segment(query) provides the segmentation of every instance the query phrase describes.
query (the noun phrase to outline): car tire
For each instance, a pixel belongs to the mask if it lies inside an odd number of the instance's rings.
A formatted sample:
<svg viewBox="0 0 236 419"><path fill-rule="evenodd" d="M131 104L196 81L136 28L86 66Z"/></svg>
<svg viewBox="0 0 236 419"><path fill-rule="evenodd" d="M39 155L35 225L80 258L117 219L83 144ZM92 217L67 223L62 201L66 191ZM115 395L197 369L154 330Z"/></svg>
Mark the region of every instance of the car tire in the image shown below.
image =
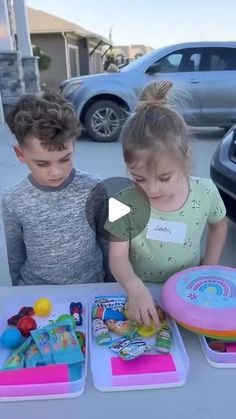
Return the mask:
<svg viewBox="0 0 236 419"><path fill-rule="evenodd" d="M84 125L88 135L93 141L100 142L113 142L118 140L122 126L124 122L127 117L127 112L117 103L111 100L101 100L94 103L90 106L86 112L84 120Z"/></svg>

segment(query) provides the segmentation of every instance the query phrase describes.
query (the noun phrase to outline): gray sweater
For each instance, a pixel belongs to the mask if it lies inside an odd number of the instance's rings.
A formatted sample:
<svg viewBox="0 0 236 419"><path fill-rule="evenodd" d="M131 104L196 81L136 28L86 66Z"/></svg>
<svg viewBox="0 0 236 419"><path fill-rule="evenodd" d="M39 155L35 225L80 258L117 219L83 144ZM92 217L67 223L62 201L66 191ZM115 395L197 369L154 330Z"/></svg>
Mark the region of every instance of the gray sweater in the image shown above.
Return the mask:
<svg viewBox="0 0 236 419"><path fill-rule="evenodd" d="M3 216L8 256L9 270L13 285L56 284L100 282L105 279L105 274L103 256L103 247L101 241L96 234L96 227L99 215L99 210L104 204L101 193L94 197L97 202L90 203L89 208L86 209L87 198L92 188L101 181L97 176L77 171L73 169L69 177L63 184L56 188L46 187L37 184L30 175L17 184L5 191L2 201ZM92 228L88 224L85 209L89 211Z"/></svg>

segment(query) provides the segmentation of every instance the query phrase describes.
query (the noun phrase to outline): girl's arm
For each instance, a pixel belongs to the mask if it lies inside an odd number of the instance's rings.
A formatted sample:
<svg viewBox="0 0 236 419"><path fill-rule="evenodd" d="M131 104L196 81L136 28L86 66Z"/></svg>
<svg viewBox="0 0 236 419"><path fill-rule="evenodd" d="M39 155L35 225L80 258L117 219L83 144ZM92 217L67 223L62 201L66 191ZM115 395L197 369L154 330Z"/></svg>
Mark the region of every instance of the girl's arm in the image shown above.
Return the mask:
<svg viewBox="0 0 236 419"><path fill-rule="evenodd" d="M219 260L226 240L228 225L226 217L225 217L221 220L213 224L208 224L208 229L206 249L205 255L202 262L203 265L214 265L219 263Z"/></svg>
<svg viewBox="0 0 236 419"><path fill-rule="evenodd" d="M159 327L159 319L155 308L153 299L148 289L141 280L135 273L129 260L129 241L120 242L110 241L109 246L109 261L110 269L113 275L119 283L127 292L129 301L129 310L132 318L135 320L148 326L150 323L150 317L152 318L156 326Z"/></svg>

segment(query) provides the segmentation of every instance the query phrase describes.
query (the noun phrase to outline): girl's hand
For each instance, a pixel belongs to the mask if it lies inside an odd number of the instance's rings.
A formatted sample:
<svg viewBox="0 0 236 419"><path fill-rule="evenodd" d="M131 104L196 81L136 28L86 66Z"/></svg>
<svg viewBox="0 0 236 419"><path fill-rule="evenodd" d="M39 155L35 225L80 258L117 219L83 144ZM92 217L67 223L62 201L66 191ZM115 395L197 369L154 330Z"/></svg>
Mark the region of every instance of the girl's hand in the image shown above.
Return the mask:
<svg viewBox="0 0 236 419"><path fill-rule="evenodd" d="M135 321L146 326L150 326L150 320L153 320L155 327L159 328L160 324L158 315L156 311L153 299L149 291L145 285L141 285L132 290L128 295L128 300L130 317Z"/></svg>

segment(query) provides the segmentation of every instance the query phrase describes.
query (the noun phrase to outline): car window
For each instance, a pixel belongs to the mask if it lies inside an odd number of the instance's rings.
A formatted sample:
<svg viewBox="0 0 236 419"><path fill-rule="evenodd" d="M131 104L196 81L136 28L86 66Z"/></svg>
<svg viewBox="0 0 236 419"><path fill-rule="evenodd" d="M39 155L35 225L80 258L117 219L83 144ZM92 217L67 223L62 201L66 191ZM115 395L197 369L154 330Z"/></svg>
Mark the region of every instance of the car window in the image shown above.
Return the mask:
<svg viewBox="0 0 236 419"><path fill-rule="evenodd" d="M236 48L224 48L220 47L222 48L206 48L205 50L203 59L201 65L201 71L225 71L236 70Z"/></svg>
<svg viewBox="0 0 236 419"><path fill-rule="evenodd" d="M166 56L155 62L157 65L158 72L162 73L169 72L190 72L199 71L199 67L201 59L201 52L195 49L190 48L178 51L177 51Z"/></svg>

